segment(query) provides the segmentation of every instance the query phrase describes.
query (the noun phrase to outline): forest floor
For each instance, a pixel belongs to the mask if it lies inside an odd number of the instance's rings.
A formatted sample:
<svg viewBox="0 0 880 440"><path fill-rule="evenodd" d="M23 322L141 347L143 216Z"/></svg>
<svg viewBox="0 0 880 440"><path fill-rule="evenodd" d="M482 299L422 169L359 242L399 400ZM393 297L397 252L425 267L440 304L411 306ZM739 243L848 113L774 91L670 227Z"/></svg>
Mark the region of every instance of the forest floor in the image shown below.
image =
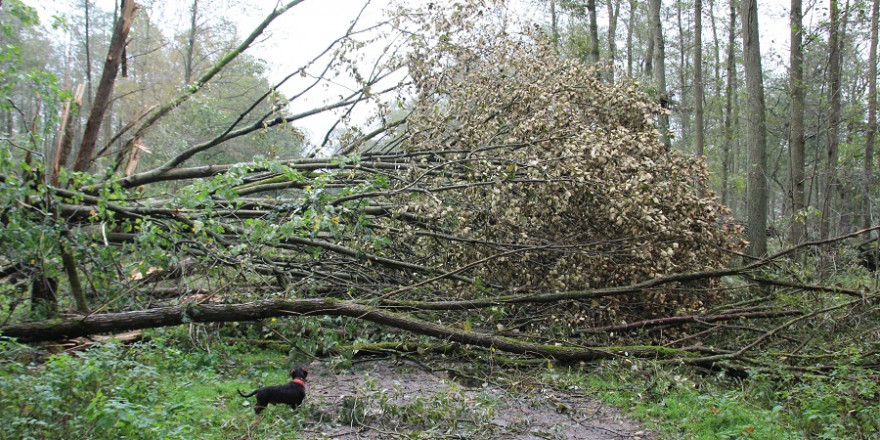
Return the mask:
<svg viewBox="0 0 880 440"><path fill-rule="evenodd" d="M431 368L414 361L393 361L382 359L357 363L346 369L326 368L319 361L310 364L307 402L300 408L305 417L300 435L309 439L331 439L448 438L563 439L609 440L616 439L649 440L657 437L623 415L619 409L606 405L576 389L556 390L540 383L535 377L509 378L505 384L484 383L459 375L456 368ZM271 429L271 418L286 414L287 409L271 407L258 430Z"/></svg>

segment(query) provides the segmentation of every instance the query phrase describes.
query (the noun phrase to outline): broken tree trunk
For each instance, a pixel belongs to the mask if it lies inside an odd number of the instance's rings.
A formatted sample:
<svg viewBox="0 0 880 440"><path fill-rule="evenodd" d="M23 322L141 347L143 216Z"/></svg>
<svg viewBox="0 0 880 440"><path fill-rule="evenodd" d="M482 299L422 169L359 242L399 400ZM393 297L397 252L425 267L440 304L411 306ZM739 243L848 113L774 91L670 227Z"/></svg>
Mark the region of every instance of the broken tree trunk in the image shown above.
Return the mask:
<svg viewBox="0 0 880 440"><path fill-rule="evenodd" d="M74 171L86 171L91 163L92 157L106 109L110 102L117 74L123 55L129 33L137 6L133 0L125 3L120 17L116 24L105 63L103 72L83 135L82 143L74 164Z"/></svg>

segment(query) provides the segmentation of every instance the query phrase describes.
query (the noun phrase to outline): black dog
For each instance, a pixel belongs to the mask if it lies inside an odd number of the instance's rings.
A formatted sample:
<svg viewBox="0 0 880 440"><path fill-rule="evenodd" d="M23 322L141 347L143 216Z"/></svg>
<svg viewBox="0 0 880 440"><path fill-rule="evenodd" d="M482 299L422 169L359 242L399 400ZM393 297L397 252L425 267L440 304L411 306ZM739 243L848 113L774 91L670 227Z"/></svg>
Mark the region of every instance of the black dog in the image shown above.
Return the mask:
<svg viewBox="0 0 880 440"><path fill-rule="evenodd" d="M307 370L301 366L297 366L290 371L292 382L283 385L269 386L259 388L248 394L243 394L239 389L238 392L242 397L250 397L256 395L257 403L254 409L257 415L270 404L285 404L290 405L292 409L295 409L301 404L305 397L305 380L308 374Z"/></svg>

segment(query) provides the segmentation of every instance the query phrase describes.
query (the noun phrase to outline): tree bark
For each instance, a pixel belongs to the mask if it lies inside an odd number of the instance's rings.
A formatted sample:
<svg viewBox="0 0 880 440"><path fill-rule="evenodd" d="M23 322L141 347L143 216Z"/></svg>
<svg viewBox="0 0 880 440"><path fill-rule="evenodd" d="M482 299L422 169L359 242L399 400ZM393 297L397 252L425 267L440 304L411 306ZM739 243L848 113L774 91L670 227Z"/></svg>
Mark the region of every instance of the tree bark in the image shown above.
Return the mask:
<svg viewBox="0 0 880 440"><path fill-rule="evenodd" d="M837 188L837 165L839 154L839 136L841 97L840 99L841 83L841 63L840 14L837 0L829 0L830 25L829 34L829 52L828 56L829 62L829 113L828 117L825 170L825 180L820 228L820 238L828 238L832 233L833 216L832 212L835 204Z"/></svg>
<svg viewBox="0 0 880 440"><path fill-rule="evenodd" d="M790 242L794 245L806 240L806 219L803 213L805 206L805 194L804 190L805 176L804 150L805 146L804 127L805 112L804 103L803 64L803 49L802 45L803 33L802 0L792 0L790 16L791 42L789 77L790 77L791 113L789 193L791 198L791 229Z"/></svg>
<svg viewBox="0 0 880 440"><path fill-rule="evenodd" d="M22 341L40 341L66 339L98 333L106 333L148 328L166 327L191 322L220 322L247 321L286 316L348 316L455 342L500 350L506 352L546 357L567 361L587 361L614 357L626 354L630 356L655 356L663 352L681 353L677 350L654 349L650 347L634 348L621 347L615 348L600 348L546 345L527 342L505 337L461 330L347 301L315 299L295 300L269 300L238 304L193 304L128 312L99 314L67 319L11 325L2 328L4 336L16 338Z"/></svg>
<svg viewBox="0 0 880 440"><path fill-rule="evenodd" d="M677 110L679 114L680 124L680 136L678 140L678 145L685 147L690 144L691 136L691 123L690 119L691 111L691 103L686 103L687 99L691 96L687 89L690 87L687 85L688 77L688 63L689 59L686 48L688 44L685 37L686 30L683 20L683 6L681 1L676 1L676 16L678 28L678 47L679 57L678 70L680 93L679 103Z"/></svg>
<svg viewBox="0 0 880 440"><path fill-rule="evenodd" d="M669 119L666 110L669 106L669 98L666 86L665 63L665 53L662 29L662 23L660 13L662 0L650 0L650 20L652 33L653 49L653 68L655 84L658 92L660 103L664 110L659 117L659 121L660 141L670 149L671 143L668 135L669 123Z"/></svg>
<svg viewBox="0 0 880 440"><path fill-rule="evenodd" d="M616 2L612 0L607 0L607 9L609 17L608 39L609 63L611 67L608 71L607 80L613 83L615 78L615 71L616 53L617 49L616 46L617 26L620 9L620 2Z"/></svg>
<svg viewBox="0 0 880 440"><path fill-rule="evenodd" d="M627 57L627 77L633 77L633 37L635 22L635 17L637 5L636 0L629 0L629 11L627 35L626 45Z"/></svg>
<svg viewBox="0 0 880 440"><path fill-rule="evenodd" d="M864 164L864 175L862 188L863 196L863 225L869 226L873 224L871 205L871 190L873 186L873 171L874 141L877 128L877 72L878 22L878 13L880 13L880 0L874 0L872 4L871 35L869 54L868 85L868 115Z"/></svg>
<svg viewBox="0 0 880 440"><path fill-rule="evenodd" d="M589 51L589 63L594 64L598 64L600 57L597 13L596 0L587 0L586 6L588 11L589 17L590 46Z"/></svg>
<svg viewBox="0 0 880 440"><path fill-rule="evenodd" d="M702 67L702 0L694 0L694 32L695 36L694 53L694 92L693 96L695 112L695 121L694 134L695 150L698 157L704 156L704 111L703 107L704 93Z"/></svg>
<svg viewBox="0 0 880 440"><path fill-rule="evenodd" d="M195 38L197 30L198 10L198 0L193 0L191 8L191 25L187 40L187 44L184 62L184 84L189 85L192 81L194 73L194 62L195 42Z"/></svg>
<svg viewBox="0 0 880 440"><path fill-rule="evenodd" d="M768 195L767 190L766 127L765 105L761 57L759 40L757 0L743 0L742 5L743 41L747 102L748 123L747 127L748 161L747 207L748 227L747 237L749 241L747 252L750 257L760 257L766 254L767 244L766 236Z"/></svg>
<svg viewBox="0 0 880 440"><path fill-rule="evenodd" d="M91 163L94 150L104 115L111 98L117 73L120 65L122 56L137 6L133 0L126 3L116 24L100 81L83 135L83 139L74 166L74 171L86 171Z"/></svg>
<svg viewBox="0 0 880 440"><path fill-rule="evenodd" d="M728 41L726 63L726 78L724 118L723 124L724 128L724 138L722 146L722 176L721 203L726 206L730 206L729 187L729 174L732 166L731 151L733 144L733 117L735 94L736 73L735 56L736 2L731 0L729 7L729 18Z"/></svg>
<svg viewBox="0 0 880 440"><path fill-rule="evenodd" d="M91 102L92 94L92 79L90 45L90 0L84 0L84 18L85 60L87 95L88 101Z"/></svg>

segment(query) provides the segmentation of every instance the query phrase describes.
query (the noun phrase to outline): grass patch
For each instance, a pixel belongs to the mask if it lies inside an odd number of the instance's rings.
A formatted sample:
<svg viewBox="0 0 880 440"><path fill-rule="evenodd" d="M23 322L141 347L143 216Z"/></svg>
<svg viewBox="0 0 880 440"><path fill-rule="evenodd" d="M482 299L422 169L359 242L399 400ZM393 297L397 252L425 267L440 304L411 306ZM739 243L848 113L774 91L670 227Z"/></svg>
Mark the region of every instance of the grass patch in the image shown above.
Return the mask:
<svg viewBox="0 0 880 440"><path fill-rule="evenodd" d="M647 362L611 361L590 372L579 369L545 373L545 380L560 387L577 388L606 402L627 410L635 417L651 424L665 437L696 440L729 439L880 439L880 405L878 401L878 385L865 371L846 373L847 379L832 377L792 377L782 380L756 374L744 381L720 375L708 375L687 367L673 367Z"/></svg>

